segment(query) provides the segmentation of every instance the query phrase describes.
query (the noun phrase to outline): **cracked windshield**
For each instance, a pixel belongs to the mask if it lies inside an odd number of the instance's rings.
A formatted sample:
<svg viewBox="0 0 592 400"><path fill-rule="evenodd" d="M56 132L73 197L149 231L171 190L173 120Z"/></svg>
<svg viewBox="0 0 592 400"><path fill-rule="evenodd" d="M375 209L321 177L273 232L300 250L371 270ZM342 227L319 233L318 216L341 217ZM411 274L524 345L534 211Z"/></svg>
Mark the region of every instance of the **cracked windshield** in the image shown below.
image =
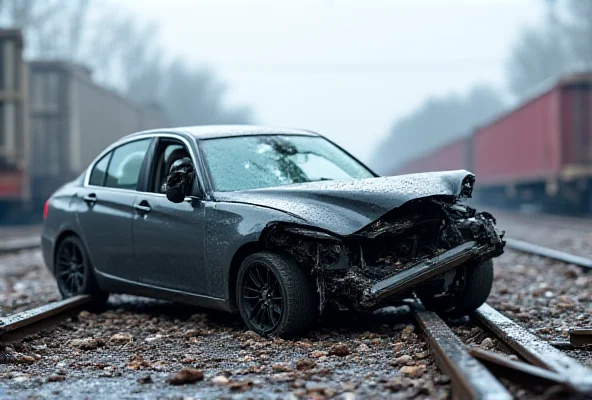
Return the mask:
<svg viewBox="0 0 592 400"><path fill-rule="evenodd" d="M276 136L251 136L202 140L202 147L217 191L230 191L270 187L298 183L329 180L343 180L369 178L374 176L370 171L352 157L324 138L309 136Z"/></svg>

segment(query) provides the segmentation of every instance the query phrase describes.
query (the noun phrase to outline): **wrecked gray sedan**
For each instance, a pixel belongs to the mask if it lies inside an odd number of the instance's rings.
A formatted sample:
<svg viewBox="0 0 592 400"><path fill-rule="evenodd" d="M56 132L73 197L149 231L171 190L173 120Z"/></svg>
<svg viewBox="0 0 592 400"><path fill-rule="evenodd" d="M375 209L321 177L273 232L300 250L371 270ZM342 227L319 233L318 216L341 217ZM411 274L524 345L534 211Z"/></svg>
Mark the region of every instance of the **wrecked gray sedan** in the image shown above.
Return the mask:
<svg viewBox="0 0 592 400"><path fill-rule="evenodd" d="M297 130L280 130L249 126L219 126L170 129L142 132L125 137L104 150L78 179L61 187L47 202L44 212L45 222L42 237L43 256L64 297L90 293L96 305L106 301L109 293L130 293L237 312L248 328L262 334L293 335L304 330L329 308L337 307L360 311L371 311L417 295L428 308L451 315L465 315L480 306L488 297L493 279L492 258L502 254L504 243L495 230L493 217L462 204L461 199L471 197L475 176L464 170L381 178L334 143L315 133Z"/></svg>

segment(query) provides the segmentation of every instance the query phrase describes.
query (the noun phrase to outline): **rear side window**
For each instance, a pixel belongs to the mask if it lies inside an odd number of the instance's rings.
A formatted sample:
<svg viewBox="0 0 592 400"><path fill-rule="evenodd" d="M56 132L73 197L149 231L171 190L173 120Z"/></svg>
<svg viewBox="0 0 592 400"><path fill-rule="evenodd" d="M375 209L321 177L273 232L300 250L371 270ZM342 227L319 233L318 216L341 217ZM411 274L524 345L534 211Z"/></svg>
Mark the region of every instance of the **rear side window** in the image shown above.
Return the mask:
<svg viewBox="0 0 592 400"><path fill-rule="evenodd" d="M137 185L142 165L149 146L151 139L144 139L128 143L123 145L114 150L110 161L108 165L107 176L104 186L108 187L135 190Z"/></svg>
<svg viewBox="0 0 592 400"><path fill-rule="evenodd" d="M111 152L101 158L95 165L90 175L89 184L95 186L102 186L104 185L106 173L110 158L111 158L112 152Z"/></svg>

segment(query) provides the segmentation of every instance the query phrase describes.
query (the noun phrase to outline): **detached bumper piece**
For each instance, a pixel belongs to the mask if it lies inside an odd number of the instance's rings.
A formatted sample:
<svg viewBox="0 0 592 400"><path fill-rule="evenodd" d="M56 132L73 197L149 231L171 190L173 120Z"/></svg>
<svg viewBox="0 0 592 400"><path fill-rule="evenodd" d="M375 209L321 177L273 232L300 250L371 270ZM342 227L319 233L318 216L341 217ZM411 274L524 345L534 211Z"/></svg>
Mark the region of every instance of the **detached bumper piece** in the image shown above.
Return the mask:
<svg viewBox="0 0 592 400"><path fill-rule="evenodd" d="M479 244L475 241L469 241L428 260L421 261L406 270L378 282L367 289L364 293L360 302L360 306L371 308L383 302L389 298L413 288L413 287L422 282L451 270L472 259L485 256L496 251L494 247Z"/></svg>

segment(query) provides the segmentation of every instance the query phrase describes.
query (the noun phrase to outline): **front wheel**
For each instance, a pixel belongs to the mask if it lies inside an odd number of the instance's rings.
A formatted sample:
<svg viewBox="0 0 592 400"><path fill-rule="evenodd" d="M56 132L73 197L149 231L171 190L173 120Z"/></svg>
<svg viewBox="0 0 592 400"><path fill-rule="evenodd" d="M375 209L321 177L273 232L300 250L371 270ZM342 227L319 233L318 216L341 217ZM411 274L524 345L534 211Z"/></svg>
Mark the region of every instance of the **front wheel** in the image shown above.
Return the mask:
<svg viewBox="0 0 592 400"><path fill-rule="evenodd" d="M436 294L431 290L420 289L415 292L426 308L449 317L460 317L469 314L481 306L487 299L491 291L493 280L493 261L490 259L475 265L468 265L460 267L457 273L463 273L458 282L460 287L454 287L450 293Z"/></svg>
<svg viewBox="0 0 592 400"><path fill-rule="evenodd" d="M99 308L105 304L108 298L108 293L103 292L99 287L95 279L94 272L82 241L77 236L69 236L61 241L56 251L55 262L55 275L58 288L64 299L78 295L86 294L92 296L92 307Z"/></svg>
<svg viewBox="0 0 592 400"><path fill-rule="evenodd" d="M285 256L269 252L260 252L249 256L242 263L237 276L236 297L240 316L248 328L262 335L291 336L306 330L317 317L317 297L312 276L290 259Z"/></svg>

